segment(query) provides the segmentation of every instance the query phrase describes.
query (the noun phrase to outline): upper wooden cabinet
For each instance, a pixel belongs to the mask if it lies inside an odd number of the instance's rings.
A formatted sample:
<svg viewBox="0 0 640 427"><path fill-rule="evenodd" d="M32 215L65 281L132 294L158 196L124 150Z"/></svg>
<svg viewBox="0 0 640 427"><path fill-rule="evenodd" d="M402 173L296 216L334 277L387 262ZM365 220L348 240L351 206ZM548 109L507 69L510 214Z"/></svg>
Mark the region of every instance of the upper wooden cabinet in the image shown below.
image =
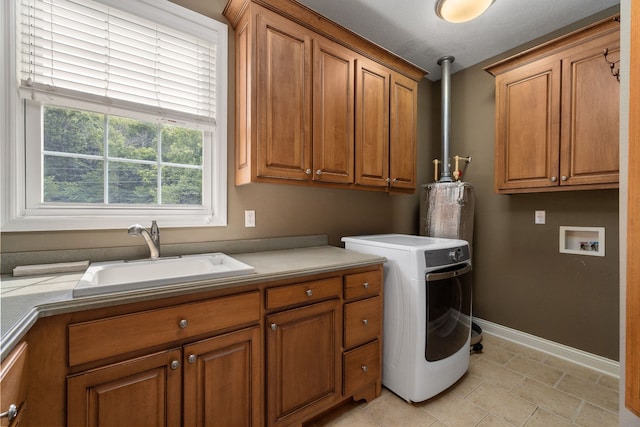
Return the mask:
<svg viewBox="0 0 640 427"><path fill-rule="evenodd" d="M611 61L619 59L619 22L610 18L484 68L496 77L495 191L502 194L529 192L614 188L618 188L619 138L619 84L603 54L606 48Z"/></svg>
<svg viewBox="0 0 640 427"><path fill-rule="evenodd" d="M257 182L301 183L346 188L410 192L415 191L417 99L417 82L427 73L332 22L292 0L230 0L223 13L236 31L236 129L235 172L236 185Z"/></svg>

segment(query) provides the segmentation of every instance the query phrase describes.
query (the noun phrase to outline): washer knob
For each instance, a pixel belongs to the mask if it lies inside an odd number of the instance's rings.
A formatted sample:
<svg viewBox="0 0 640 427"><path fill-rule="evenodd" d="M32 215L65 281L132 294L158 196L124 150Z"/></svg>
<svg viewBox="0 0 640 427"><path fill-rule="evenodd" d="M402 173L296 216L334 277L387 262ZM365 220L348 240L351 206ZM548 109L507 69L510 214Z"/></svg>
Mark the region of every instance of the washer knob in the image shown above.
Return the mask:
<svg viewBox="0 0 640 427"><path fill-rule="evenodd" d="M462 254L460 249L456 249L449 252L449 257L452 261L457 262L461 260Z"/></svg>

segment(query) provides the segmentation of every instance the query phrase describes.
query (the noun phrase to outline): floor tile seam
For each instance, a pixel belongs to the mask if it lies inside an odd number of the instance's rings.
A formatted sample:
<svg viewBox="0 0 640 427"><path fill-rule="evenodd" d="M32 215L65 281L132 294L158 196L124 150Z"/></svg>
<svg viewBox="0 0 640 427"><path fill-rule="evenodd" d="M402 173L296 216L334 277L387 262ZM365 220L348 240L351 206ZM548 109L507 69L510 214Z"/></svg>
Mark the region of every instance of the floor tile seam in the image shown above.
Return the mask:
<svg viewBox="0 0 640 427"><path fill-rule="evenodd" d="M578 417L586 405L587 403L584 399L583 401L582 399L577 412L574 416L572 420L572 423L576 425L581 426L581 425L577 423L577 421Z"/></svg>
<svg viewBox="0 0 640 427"><path fill-rule="evenodd" d="M565 368L560 368L552 365L545 362L545 366L548 366L562 371L566 374L572 375L595 384L598 384L607 387L599 383L600 379L604 376L611 376L577 363L574 363L567 360L556 357L556 359L562 360L568 364L576 367L576 369L572 369L568 370ZM595 381L580 374L581 369L582 370L588 371L598 376ZM551 355L548 359L552 357Z"/></svg>
<svg viewBox="0 0 640 427"><path fill-rule="evenodd" d="M498 419L504 422L510 426L517 427L519 427L502 418L497 415L490 412L487 412L484 417L482 417L479 421L474 424L474 427L476 427L480 425L483 421L489 417L493 417Z"/></svg>
<svg viewBox="0 0 640 427"><path fill-rule="evenodd" d="M535 403L521 397L494 384L489 382L487 382L488 385L493 386L503 391L512 397L519 399L524 403L530 404L533 408L531 413L527 419L529 419L539 406ZM478 407L489 414L515 427L519 427L509 421L499 414L491 411L491 410L480 405L476 403L469 399L465 399L470 403ZM525 424L521 424L521 426Z"/></svg>
<svg viewBox="0 0 640 427"><path fill-rule="evenodd" d="M495 414L493 414L489 411L481 406L470 400L465 398L461 398L461 400L463 400L468 404L480 410L484 413L483 417L479 420L481 420L487 417L486 416L490 414L495 416ZM424 406L419 408L442 424L446 426L448 426L448 424L444 421L437 417L434 413L429 411L427 406ZM474 426L478 424L481 421L479 421L474 424Z"/></svg>
<svg viewBox="0 0 640 427"><path fill-rule="evenodd" d="M505 370L506 369L522 377L518 383L510 390L507 390L511 393L513 393L517 387L523 383L526 379L530 379L532 380L548 386L550 385L543 382L538 379L533 377L526 373L521 372L505 366Z"/></svg>
<svg viewBox="0 0 640 427"><path fill-rule="evenodd" d="M521 375L524 379L530 379L539 382L548 386L553 387L553 385L546 383L542 381L538 378L533 376L529 373L527 373L521 372L510 368L506 368L509 369L514 373Z"/></svg>
<svg viewBox="0 0 640 427"><path fill-rule="evenodd" d="M578 408L574 412L572 419L567 418L551 409L546 407L538 402L533 401L517 394L516 395L521 398L531 403L537 407L550 413L562 419L567 421L571 421L576 418L584 404L585 400L581 398L561 390L555 389L555 390L575 399L579 401ZM544 383L532 378L529 379L547 387L554 388ZM514 394L517 392L514 390Z"/></svg>
<svg viewBox="0 0 640 427"><path fill-rule="evenodd" d="M507 341L510 345L509 347L499 346L504 350L515 355L521 355L530 359L539 361L543 361L548 359L551 355L545 352L539 351L534 348L518 344L513 342ZM531 351L535 351L541 355L541 359L540 360L532 358L529 355ZM517 347L517 350L513 351L513 346Z"/></svg>
<svg viewBox="0 0 640 427"><path fill-rule="evenodd" d="M487 361L490 361L500 366L505 366L510 362L516 357L518 356L518 354L507 350L504 351L506 351L512 355L506 360L507 361L501 363L492 359L491 356L481 357L485 354L481 352L479 354L479 359Z"/></svg>
<svg viewBox="0 0 640 427"><path fill-rule="evenodd" d="M479 388L485 383L493 386L508 393L512 393L515 388L524 381L525 376L512 371L514 373L521 377L517 380L515 384L509 388L506 387L498 383L498 381L494 381L492 378L484 377L479 377L483 382L476 387L466 396L470 395L474 392Z"/></svg>
<svg viewBox="0 0 640 427"><path fill-rule="evenodd" d="M534 404L534 408L527 418L517 427L525 427L533 418L538 411L543 410L543 408L541 408L536 404Z"/></svg>
<svg viewBox="0 0 640 427"><path fill-rule="evenodd" d="M596 403L586 400L583 399L583 402L586 404L584 405L589 404L608 413L612 415L619 416L619 411L614 411L610 409L604 407Z"/></svg>
<svg viewBox="0 0 640 427"><path fill-rule="evenodd" d="M558 388L557 390L561 391L580 400L590 404L601 409L606 410L611 413L615 413L610 409L605 408L600 404L592 401L587 398L580 396L577 395L565 390L562 390ZM618 399L619 401L619 396Z"/></svg>
<svg viewBox="0 0 640 427"><path fill-rule="evenodd" d="M596 386L600 391L604 392L608 392L617 394L619 400L619 390L612 388L607 387L600 384L597 384L589 380L579 376L573 374L567 371L566 376L569 376L591 383L592 386ZM562 381L559 381L557 385L559 386ZM580 398L584 400L588 400L583 398L578 396ZM563 376L563 380L564 378L565 376Z"/></svg>
<svg viewBox="0 0 640 427"><path fill-rule="evenodd" d="M482 359L480 360L484 363L488 363L489 364L494 365L495 368L499 368L506 369L510 370L510 371L519 375L523 375L522 374L506 366L506 362L505 364L501 364L492 360L488 359Z"/></svg>
<svg viewBox="0 0 640 427"><path fill-rule="evenodd" d="M527 359L543 367L552 369L561 373L561 374L558 380L556 380L556 383L567 374L567 372L561 369L547 365L546 365L541 362L534 359L529 358ZM531 376L531 374L519 371L516 370L508 366L504 367L510 370L525 376L532 379L536 379L535 378Z"/></svg>
<svg viewBox="0 0 640 427"><path fill-rule="evenodd" d="M604 387L608 389L614 390L619 390L619 383L617 387L609 387L609 386L602 383L601 380L605 377L610 377L612 376L602 373L601 373L596 384L597 384Z"/></svg>
<svg viewBox="0 0 640 427"><path fill-rule="evenodd" d="M469 372L465 374L478 380L478 384L465 394L464 394L459 391L457 391L458 387L454 388L452 392L464 399L480 387L485 381L483 378Z"/></svg>

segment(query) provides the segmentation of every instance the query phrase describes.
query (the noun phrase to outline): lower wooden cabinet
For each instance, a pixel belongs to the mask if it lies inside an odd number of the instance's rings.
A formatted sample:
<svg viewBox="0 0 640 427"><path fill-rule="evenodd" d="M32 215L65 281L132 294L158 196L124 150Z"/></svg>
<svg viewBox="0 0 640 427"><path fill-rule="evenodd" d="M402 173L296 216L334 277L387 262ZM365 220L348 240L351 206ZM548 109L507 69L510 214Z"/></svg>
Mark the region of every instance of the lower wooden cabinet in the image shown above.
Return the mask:
<svg viewBox="0 0 640 427"><path fill-rule="evenodd" d="M382 319L383 307L382 286L383 282L381 270L374 270L361 273L344 275L344 326L343 337L344 341L343 362L343 393L347 396L353 396L354 400L364 399L368 401L379 396L381 392L382 362Z"/></svg>
<svg viewBox="0 0 640 427"><path fill-rule="evenodd" d="M377 340L370 343L348 351L344 353L344 391L345 395L351 395L369 385L375 385L380 379L381 360L380 357L380 342Z"/></svg>
<svg viewBox="0 0 640 427"><path fill-rule="evenodd" d="M299 424L339 401L341 397L341 378L340 337L341 323L340 302L337 298L327 301L285 311L267 316L266 333L267 357L266 367L267 373L267 426L277 426Z"/></svg>
<svg viewBox="0 0 640 427"><path fill-rule="evenodd" d="M103 367L69 377L67 381L68 426L116 427L125 425L146 426L177 426L181 424L181 349L170 350Z"/></svg>
<svg viewBox="0 0 640 427"><path fill-rule="evenodd" d="M177 348L102 367L67 377L68 426L116 427L121 426L218 426L223 427L236 426L259 427L262 423L261 408L260 327L254 327L200 341Z"/></svg>
<svg viewBox="0 0 640 427"><path fill-rule="evenodd" d="M57 315L38 320L25 338L2 363L2 409L15 402L19 415L10 426L94 427L147 426L278 427L303 424L349 399L372 400L381 394L381 376L382 264L321 273L245 286L236 293L227 289L202 295L185 295L170 301L149 301ZM30 407L25 412L27 395Z"/></svg>
<svg viewBox="0 0 640 427"><path fill-rule="evenodd" d="M184 394L184 426L231 427L229 426L257 427L263 425L262 406L262 348L259 327L253 327L184 346L183 350Z"/></svg>
<svg viewBox="0 0 640 427"><path fill-rule="evenodd" d="M7 413L5 417L0 418L0 426L5 426L16 427L20 425L27 407L27 392L28 382L27 359L27 351L28 345L26 342L22 342L10 353L2 363L0 370L0 412Z"/></svg>

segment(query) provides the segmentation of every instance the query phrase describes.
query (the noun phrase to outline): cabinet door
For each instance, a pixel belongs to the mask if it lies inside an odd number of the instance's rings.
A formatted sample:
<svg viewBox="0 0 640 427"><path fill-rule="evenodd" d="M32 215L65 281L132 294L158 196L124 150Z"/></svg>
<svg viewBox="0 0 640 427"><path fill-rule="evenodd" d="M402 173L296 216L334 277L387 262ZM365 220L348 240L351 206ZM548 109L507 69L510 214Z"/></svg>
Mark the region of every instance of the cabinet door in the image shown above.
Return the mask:
<svg viewBox="0 0 640 427"><path fill-rule="evenodd" d="M342 46L317 36L313 41L314 46L313 99L313 140L312 144L314 180L327 182L354 183L354 76L355 56L353 52Z"/></svg>
<svg viewBox="0 0 640 427"><path fill-rule="evenodd" d="M267 346L267 414L269 426L281 426L299 423L330 407L340 399L341 395L341 316L339 300L335 299L267 316L266 342Z"/></svg>
<svg viewBox="0 0 640 427"><path fill-rule="evenodd" d="M184 426L257 427L262 425L262 417L261 348L259 327L253 327L191 344L184 347Z"/></svg>
<svg viewBox="0 0 640 427"><path fill-rule="evenodd" d="M615 32L591 41L568 51L562 62L562 97L561 170L560 185L619 183L619 96L620 84L610 72L610 67L603 57L604 48L608 49L610 59L620 59L619 40L619 33Z"/></svg>
<svg viewBox="0 0 640 427"><path fill-rule="evenodd" d="M26 342L22 342L3 360L0 370L0 412L7 412L8 416L0 419L0 426L18 426L23 418L26 407L26 401L28 381L27 362L27 350L28 346Z"/></svg>
<svg viewBox="0 0 640 427"><path fill-rule="evenodd" d="M558 186L560 90L560 62L558 57L554 56L532 62L526 66L507 72L496 77L496 135L495 158L495 192L510 192L507 190L537 187L553 187Z"/></svg>
<svg viewBox="0 0 640 427"><path fill-rule="evenodd" d="M374 62L358 57L356 71L356 128L355 132L356 150L356 183L364 185L384 187L388 185L389 179L389 130L390 108L389 102L390 90L390 70Z"/></svg>
<svg viewBox="0 0 640 427"><path fill-rule="evenodd" d="M393 73L391 80L390 123L390 184L391 188L406 189L414 190L416 185L416 161L417 119L417 82L399 74Z"/></svg>
<svg viewBox="0 0 640 427"><path fill-rule="evenodd" d="M264 177L311 180L311 72L312 48L308 30L263 8L259 8L256 17L256 65L255 69L257 85L257 176Z"/></svg>
<svg viewBox="0 0 640 427"><path fill-rule="evenodd" d="M68 377L67 386L68 425L85 427L156 426L172 427L181 425L181 392L182 388L181 367L181 349L174 349L107 366Z"/></svg>

